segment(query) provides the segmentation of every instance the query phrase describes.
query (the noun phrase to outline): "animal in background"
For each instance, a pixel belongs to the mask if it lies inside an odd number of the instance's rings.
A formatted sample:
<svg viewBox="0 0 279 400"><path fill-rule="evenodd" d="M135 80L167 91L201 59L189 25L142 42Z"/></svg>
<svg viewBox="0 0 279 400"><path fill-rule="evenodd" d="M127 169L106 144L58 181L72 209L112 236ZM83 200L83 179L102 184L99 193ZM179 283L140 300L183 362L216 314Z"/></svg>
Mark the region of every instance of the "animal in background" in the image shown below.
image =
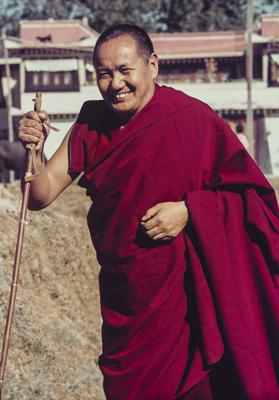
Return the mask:
<svg viewBox="0 0 279 400"><path fill-rule="evenodd" d="M7 171L11 170L15 171L15 177L18 178L20 177L20 173L24 162L25 154L25 150L20 142L10 142L7 140L0 140L0 181L6 184L7 178Z"/></svg>

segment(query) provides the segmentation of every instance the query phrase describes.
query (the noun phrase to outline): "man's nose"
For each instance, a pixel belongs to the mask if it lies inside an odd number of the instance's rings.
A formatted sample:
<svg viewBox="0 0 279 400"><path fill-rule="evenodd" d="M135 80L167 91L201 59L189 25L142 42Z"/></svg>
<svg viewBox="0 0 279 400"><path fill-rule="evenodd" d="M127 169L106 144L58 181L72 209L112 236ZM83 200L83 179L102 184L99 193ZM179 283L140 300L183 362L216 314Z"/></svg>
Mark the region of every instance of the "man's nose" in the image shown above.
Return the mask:
<svg viewBox="0 0 279 400"><path fill-rule="evenodd" d="M121 74L117 73L112 76L111 84L111 88L114 90L118 90L124 87L125 83L124 84L123 76Z"/></svg>

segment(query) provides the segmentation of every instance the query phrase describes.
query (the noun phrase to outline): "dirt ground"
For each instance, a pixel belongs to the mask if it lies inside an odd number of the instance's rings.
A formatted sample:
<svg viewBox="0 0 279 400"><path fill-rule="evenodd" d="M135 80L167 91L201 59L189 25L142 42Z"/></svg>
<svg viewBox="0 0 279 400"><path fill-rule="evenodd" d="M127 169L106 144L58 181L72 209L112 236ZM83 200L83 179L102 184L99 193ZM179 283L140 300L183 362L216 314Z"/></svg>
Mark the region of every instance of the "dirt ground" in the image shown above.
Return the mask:
<svg viewBox="0 0 279 400"><path fill-rule="evenodd" d="M86 214L90 203L82 189L72 185L56 202L47 209L39 212L28 212L29 223L26 228L18 292L12 338L6 374L2 400L28 400L32 399L49 400L103 400L102 381L97 364L97 360L100 353L100 326L101 322L99 306L98 281L98 273L99 269L91 243L86 224ZM20 199L18 183L7 188L0 187L0 301L1 339L9 294L19 215Z"/></svg>
<svg viewBox="0 0 279 400"><path fill-rule="evenodd" d="M100 328L101 322L99 305L98 278L99 269L86 226L86 216L90 203L82 189L73 185L47 209L39 212L28 212L29 223L26 228L20 278L12 338L7 368L2 400L28 400L32 399L49 400L103 400L102 379L97 364L97 360L100 353ZM18 183L6 187L0 186L0 307L0 333L2 337L9 293L17 231L21 196ZM279 194L279 178L270 180Z"/></svg>

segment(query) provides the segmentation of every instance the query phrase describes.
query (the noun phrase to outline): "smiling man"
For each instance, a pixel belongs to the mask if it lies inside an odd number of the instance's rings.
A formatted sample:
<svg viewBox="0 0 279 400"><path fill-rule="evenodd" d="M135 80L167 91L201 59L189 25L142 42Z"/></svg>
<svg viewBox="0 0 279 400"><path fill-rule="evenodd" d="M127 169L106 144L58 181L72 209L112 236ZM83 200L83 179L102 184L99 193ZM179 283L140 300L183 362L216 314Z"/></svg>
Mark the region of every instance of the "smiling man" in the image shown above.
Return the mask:
<svg viewBox="0 0 279 400"><path fill-rule="evenodd" d="M98 87L103 98L107 104L124 122L132 119L152 98L154 94L154 82L158 73L158 60L150 41L150 52L142 50L142 55L140 58L135 39L127 34L123 42L123 35L112 38L101 43L95 48L94 63L96 70Z"/></svg>
<svg viewBox="0 0 279 400"><path fill-rule="evenodd" d="M104 101L89 101L83 105L78 118L58 150L46 165L41 164L41 174L31 185L30 209L39 209L48 205L83 171L79 184L94 201L88 215L88 224L100 266L100 293L103 322L102 334L103 352L98 361L104 376L104 390L108 400L225 400L258 399L275 400L279 398L277 379L278 365L279 306L278 299L278 249L279 215L274 192L244 148L225 123L206 105L176 90L155 85L158 69L158 60L148 35L139 27L123 24L108 29L98 38L93 56L98 86ZM48 123L47 113L29 112L20 121L19 136L23 143L33 142L37 144L37 154L39 163Z"/></svg>

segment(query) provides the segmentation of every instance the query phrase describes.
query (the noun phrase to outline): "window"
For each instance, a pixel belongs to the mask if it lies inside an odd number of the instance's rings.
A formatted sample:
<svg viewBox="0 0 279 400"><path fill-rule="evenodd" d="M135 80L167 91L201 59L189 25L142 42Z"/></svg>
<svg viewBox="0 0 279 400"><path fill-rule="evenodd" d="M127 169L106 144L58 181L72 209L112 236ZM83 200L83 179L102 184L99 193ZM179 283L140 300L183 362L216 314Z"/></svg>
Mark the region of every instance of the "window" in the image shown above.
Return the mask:
<svg viewBox="0 0 279 400"><path fill-rule="evenodd" d="M32 85L36 86L39 85L39 73L35 72L33 72L32 77Z"/></svg>
<svg viewBox="0 0 279 400"><path fill-rule="evenodd" d="M42 84L45 85L49 85L50 81L50 77L49 72L43 72L42 77Z"/></svg>
<svg viewBox="0 0 279 400"><path fill-rule="evenodd" d="M60 77L59 73L55 73L53 77L53 82L55 86L59 86L60 84Z"/></svg>
<svg viewBox="0 0 279 400"><path fill-rule="evenodd" d="M72 76L71 72L65 72L64 75L64 85L67 86L71 85L72 83Z"/></svg>

